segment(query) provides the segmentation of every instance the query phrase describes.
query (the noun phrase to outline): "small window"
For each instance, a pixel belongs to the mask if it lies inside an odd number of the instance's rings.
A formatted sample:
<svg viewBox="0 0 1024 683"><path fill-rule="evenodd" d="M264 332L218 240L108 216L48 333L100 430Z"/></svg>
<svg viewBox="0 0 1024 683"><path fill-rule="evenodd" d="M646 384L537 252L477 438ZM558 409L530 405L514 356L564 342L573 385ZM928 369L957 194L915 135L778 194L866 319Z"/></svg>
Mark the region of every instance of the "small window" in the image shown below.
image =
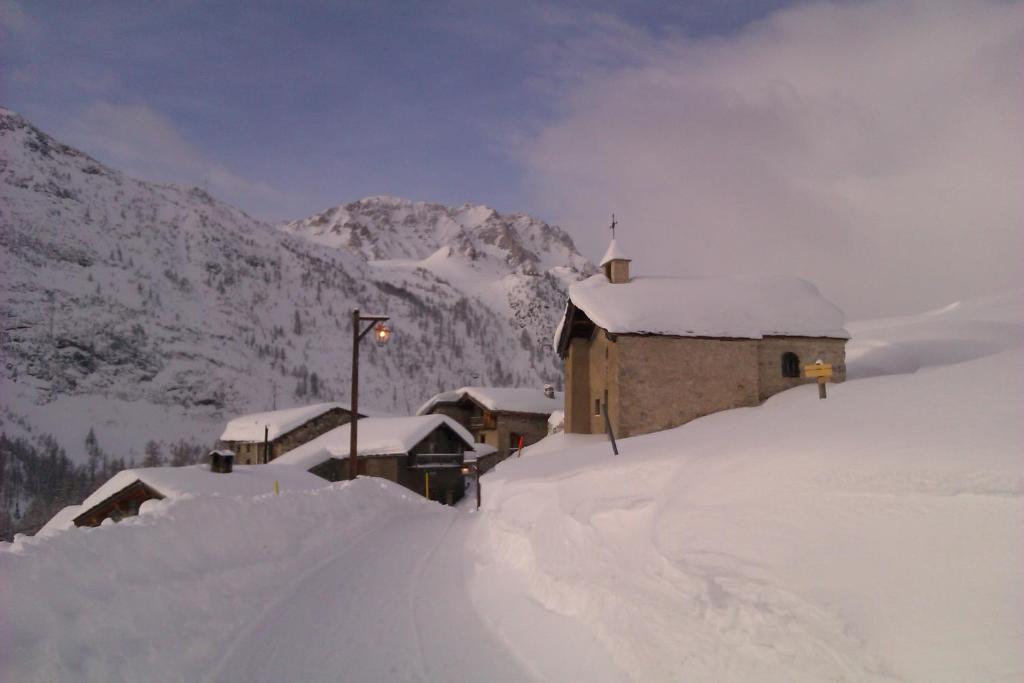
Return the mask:
<svg viewBox="0 0 1024 683"><path fill-rule="evenodd" d="M594 398L594 415L601 415L601 403L599 398Z"/></svg>
<svg viewBox="0 0 1024 683"><path fill-rule="evenodd" d="M782 376L795 378L800 377L800 361L798 356L792 352L787 352L782 355L781 364Z"/></svg>

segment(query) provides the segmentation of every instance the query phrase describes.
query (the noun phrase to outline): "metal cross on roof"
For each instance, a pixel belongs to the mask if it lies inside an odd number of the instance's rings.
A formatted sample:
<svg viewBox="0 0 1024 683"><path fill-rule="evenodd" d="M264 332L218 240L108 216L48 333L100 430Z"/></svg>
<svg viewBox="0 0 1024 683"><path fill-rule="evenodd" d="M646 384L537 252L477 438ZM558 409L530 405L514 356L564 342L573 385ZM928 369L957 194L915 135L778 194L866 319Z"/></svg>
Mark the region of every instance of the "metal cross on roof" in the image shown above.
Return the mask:
<svg viewBox="0 0 1024 683"><path fill-rule="evenodd" d="M615 237L615 229L617 225L617 222L615 218L615 214L613 212L612 217L612 221L610 227L612 234L612 238L614 241Z"/></svg>

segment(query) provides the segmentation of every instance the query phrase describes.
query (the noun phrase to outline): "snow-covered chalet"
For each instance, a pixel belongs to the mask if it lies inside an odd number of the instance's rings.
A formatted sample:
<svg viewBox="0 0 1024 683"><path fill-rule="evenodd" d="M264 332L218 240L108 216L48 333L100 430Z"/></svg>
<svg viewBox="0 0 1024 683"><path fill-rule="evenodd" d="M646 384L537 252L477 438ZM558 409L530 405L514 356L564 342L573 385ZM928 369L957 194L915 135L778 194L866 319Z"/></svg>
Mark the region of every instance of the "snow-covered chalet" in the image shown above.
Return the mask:
<svg viewBox="0 0 1024 683"><path fill-rule="evenodd" d="M812 284L795 277L753 276L726 278L631 277L629 259L613 239L600 265L603 272L570 286L565 314L555 333L556 349L564 364L565 387L564 430L568 433L604 433L605 413L615 435L623 437L668 429L715 411L756 405L780 391L815 380L802 377L801 366L820 360L833 365L833 381L845 380L845 345L848 338L842 311L824 298Z"/></svg>
<svg viewBox="0 0 1024 683"><path fill-rule="evenodd" d="M462 470L467 452L475 455L472 435L451 418L441 415L407 417L365 418L358 421L357 468L359 474L385 478L433 500L451 504L462 498L465 487L465 479ZM269 468L295 466L332 482L349 479L348 459L350 454L351 424L346 424L323 434L277 458Z"/></svg>
<svg viewBox="0 0 1024 683"><path fill-rule="evenodd" d="M219 440L220 447L234 451L238 464L263 464L272 461L283 454L335 428L351 421L350 407L337 403L322 403L245 415L229 420ZM361 418L366 416L360 412Z"/></svg>
<svg viewBox="0 0 1024 683"><path fill-rule="evenodd" d="M480 461L481 471L504 459L522 443L525 448L548 435L548 421L552 413L562 408L563 394L550 387L527 388L466 386L455 390L440 393L432 397L417 410L418 415L439 414L449 416L472 433L476 442L496 448L490 456Z"/></svg>

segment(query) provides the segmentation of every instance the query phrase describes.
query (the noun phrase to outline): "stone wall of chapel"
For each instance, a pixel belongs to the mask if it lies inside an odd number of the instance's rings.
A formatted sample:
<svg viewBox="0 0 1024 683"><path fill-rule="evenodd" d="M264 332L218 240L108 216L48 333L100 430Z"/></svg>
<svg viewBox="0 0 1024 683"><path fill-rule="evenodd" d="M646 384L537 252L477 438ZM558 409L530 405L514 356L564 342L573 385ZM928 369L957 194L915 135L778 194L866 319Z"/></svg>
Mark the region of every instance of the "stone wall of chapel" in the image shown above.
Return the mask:
<svg viewBox="0 0 1024 683"><path fill-rule="evenodd" d="M758 341L758 366L759 400L762 401L779 392L806 383L816 383L816 378L784 377L782 371L782 355L788 352L794 353L798 356L801 373L804 365L814 363L818 358L833 365L833 382L841 382L845 380L846 373L845 360L845 339L783 336L771 336Z"/></svg>
<svg viewBox="0 0 1024 683"><path fill-rule="evenodd" d="M598 328L597 332L590 341L589 356L589 398L588 402L589 428L585 433L601 434L605 431L604 418L599 408L600 403L607 399L608 413L614 427L618 413L619 400L618 393L618 350L615 344L610 341L602 329Z"/></svg>
<svg viewBox="0 0 1024 683"><path fill-rule="evenodd" d="M565 395L565 419L564 432L569 433L590 433L590 416L588 404L590 400L589 370L590 341L576 337L570 341L564 361Z"/></svg>
<svg viewBox="0 0 1024 683"><path fill-rule="evenodd" d="M758 341L743 339L718 339L633 335L620 335L616 337L617 357L616 410L610 413L617 438L673 428L703 415L731 408L756 405L759 401L758 374Z"/></svg>

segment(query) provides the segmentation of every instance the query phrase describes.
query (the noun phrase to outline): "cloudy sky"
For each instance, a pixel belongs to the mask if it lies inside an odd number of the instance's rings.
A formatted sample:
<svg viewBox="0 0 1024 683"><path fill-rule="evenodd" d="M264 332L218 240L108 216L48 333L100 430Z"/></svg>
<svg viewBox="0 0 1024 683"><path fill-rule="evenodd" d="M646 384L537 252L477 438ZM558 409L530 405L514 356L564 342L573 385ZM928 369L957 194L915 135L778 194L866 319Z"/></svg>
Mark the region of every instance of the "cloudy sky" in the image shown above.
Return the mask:
<svg viewBox="0 0 1024 683"><path fill-rule="evenodd" d="M207 186L212 194L269 220L296 218L368 194L385 194L446 203L487 203L503 211L524 211L565 226L588 257L600 257L612 211L620 218L620 238L641 273L692 275L776 271L808 277L856 317L911 312L1024 284L1024 4L1013 2L883 0L835 3L734 0L662 2L411 2L0 2L0 101L58 137L135 176Z"/></svg>

